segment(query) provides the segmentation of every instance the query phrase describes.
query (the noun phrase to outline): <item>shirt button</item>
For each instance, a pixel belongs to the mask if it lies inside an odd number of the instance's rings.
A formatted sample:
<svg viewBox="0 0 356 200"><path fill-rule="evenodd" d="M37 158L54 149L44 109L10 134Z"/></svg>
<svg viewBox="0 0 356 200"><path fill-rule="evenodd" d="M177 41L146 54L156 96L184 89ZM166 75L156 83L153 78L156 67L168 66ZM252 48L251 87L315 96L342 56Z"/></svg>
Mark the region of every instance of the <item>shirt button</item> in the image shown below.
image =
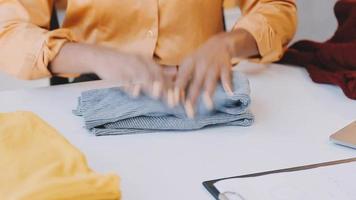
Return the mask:
<svg viewBox="0 0 356 200"><path fill-rule="evenodd" d="M153 30L149 30L147 33L148 36L150 37L154 37L155 35L154 31Z"/></svg>

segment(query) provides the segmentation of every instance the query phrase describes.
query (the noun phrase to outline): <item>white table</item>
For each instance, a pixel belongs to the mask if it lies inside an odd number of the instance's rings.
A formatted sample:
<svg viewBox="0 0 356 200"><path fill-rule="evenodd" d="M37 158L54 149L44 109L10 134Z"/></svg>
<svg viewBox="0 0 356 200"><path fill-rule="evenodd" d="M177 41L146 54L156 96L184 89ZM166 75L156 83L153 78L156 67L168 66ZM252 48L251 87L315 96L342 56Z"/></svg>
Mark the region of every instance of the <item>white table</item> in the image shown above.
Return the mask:
<svg viewBox="0 0 356 200"><path fill-rule="evenodd" d="M213 199L200 183L203 181L223 177L321 162L347 158L356 157L356 151L332 144L328 139L329 135L356 119L356 102L346 98L340 89L334 86L316 84L311 81L305 70L300 68L272 65L263 70L257 70L253 73L249 73L252 92L252 110L256 118L255 124L250 127L225 127L206 129L198 131L179 133L167 132L133 135L96 137L90 135L83 127L82 119L72 114L72 110L76 107L77 99L81 91L111 85L102 81L27 90L0 92L0 112L20 110L28 110L37 114L61 132L68 140L85 154L91 167L100 173L115 172L121 176L121 187L124 200L193 200ZM244 63L240 68L246 68L251 64ZM258 65L251 68L264 68Z"/></svg>

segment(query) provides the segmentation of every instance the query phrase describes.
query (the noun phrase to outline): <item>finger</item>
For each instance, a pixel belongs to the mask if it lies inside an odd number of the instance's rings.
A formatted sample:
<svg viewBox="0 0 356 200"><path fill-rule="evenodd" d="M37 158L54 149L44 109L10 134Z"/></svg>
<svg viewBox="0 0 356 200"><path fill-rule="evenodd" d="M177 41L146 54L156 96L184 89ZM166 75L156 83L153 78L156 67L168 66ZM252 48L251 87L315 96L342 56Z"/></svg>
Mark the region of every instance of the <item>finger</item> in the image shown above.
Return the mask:
<svg viewBox="0 0 356 200"><path fill-rule="evenodd" d="M155 99L159 99L160 95L161 97L162 89L162 83L158 81L154 81L153 83L152 90L152 97Z"/></svg>
<svg viewBox="0 0 356 200"><path fill-rule="evenodd" d="M132 97L136 98L140 95L141 91L141 85L140 84L136 84L132 86L131 93Z"/></svg>
<svg viewBox="0 0 356 200"><path fill-rule="evenodd" d="M169 106L167 107L173 108L174 106L174 93L172 88L170 88L164 91L162 91L161 99Z"/></svg>
<svg viewBox="0 0 356 200"><path fill-rule="evenodd" d="M161 90L164 86L165 78L162 67L161 66L157 64L152 61L150 64L149 70L150 72L150 79L154 81L152 82L155 83L160 86Z"/></svg>
<svg viewBox="0 0 356 200"><path fill-rule="evenodd" d="M185 94L186 88L192 77L194 70L195 64L192 58L186 58L179 67L178 72L175 83L174 96L174 100L176 106L179 102L183 102L185 99Z"/></svg>
<svg viewBox="0 0 356 200"><path fill-rule="evenodd" d="M174 91L175 77L177 73L177 66L163 65L161 67L163 75L165 89L164 93L167 95L165 96L170 98L166 98L167 103L171 106L173 106L173 107L177 105L174 100Z"/></svg>
<svg viewBox="0 0 356 200"><path fill-rule="evenodd" d="M195 111L195 106L204 82L206 72L206 68L205 64L201 63L202 64L197 65L195 69L194 76L189 86L188 93L188 100L192 107L193 107L193 111Z"/></svg>
<svg viewBox="0 0 356 200"><path fill-rule="evenodd" d="M148 70L148 74L149 78L146 80L148 80L146 89L147 93L153 97L154 99L158 99L162 96L163 92L163 91L167 89L167 84L165 84L165 80L162 67L153 61L151 60L147 62Z"/></svg>
<svg viewBox="0 0 356 200"><path fill-rule="evenodd" d="M166 97L166 101L169 107L173 107L177 105L175 102L174 97L174 81L169 77L165 77L165 81L164 83L165 87L164 94L165 92L167 99Z"/></svg>
<svg viewBox="0 0 356 200"><path fill-rule="evenodd" d="M132 77L134 76L128 75L127 74L125 83L122 87L122 89L127 95L132 96L133 88L135 80Z"/></svg>
<svg viewBox="0 0 356 200"><path fill-rule="evenodd" d="M204 90L205 90L202 96L203 97L203 101L205 105L208 110L212 110L214 106L212 98L215 92L217 83L219 80L219 76L220 70L219 68L216 68L212 69L207 73L204 85Z"/></svg>
<svg viewBox="0 0 356 200"><path fill-rule="evenodd" d="M169 86L165 78L165 75L162 66L156 63L152 60L149 60L149 68L148 68L150 72L151 80L153 80L153 86L151 92L152 96L157 99L160 98L164 91L166 91L169 87Z"/></svg>
<svg viewBox="0 0 356 200"><path fill-rule="evenodd" d="M138 57L137 61L139 62L138 64L142 66L144 66L139 69L142 70L138 72L133 76L137 77L137 78L142 86L142 90L148 95L152 96L153 98L157 98L160 96L161 84L162 84L158 77L160 77L160 71L159 66L153 61L149 59L151 58L142 57Z"/></svg>
<svg viewBox="0 0 356 200"><path fill-rule="evenodd" d="M141 91L141 86L138 84L130 84L122 86L123 91L130 96L134 98L138 97L140 95Z"/></svg>
<svg viewBox="0 0 356 200"><path fill-rule="evenodd" d="M127 79L131 79L129 81L130 84L127 90L129 90L127 93L133 97L137 97L143 92L147 93L147 92L152 90L153 86L153 80L151 79L151 75L149 69L149 65L147 61L145 61L149 59L143 57L137 56L133 56L131 60L130 59L131 69L126 71L128 71ZM157 89L157 84L156 87Z"/></svg>
<svg viewBox="0 0 356 200"><path fill-rule="evenodd" d="M173 108L174 106L174 99L173 90L172 89L168 89L167 94L167 103L170 108Z"/></svg>
<svg viewBox="0 0 356 200"><path fill-rule="evenodd" d="M195 115L194 109L192 104L191 104L190 100L186 100L184 107L185 109L186 114L188 118L193 119Z"/></svg>
<svg viewBox="0 0 356 200"><path fill-rule="evenodd" d="M232 66L230 62L226 62L221 68L221 75L220 77L222 85L226 93L230 96L234 95L233 94L232 77Z"/></svg>
<svg viewBox="0 0 356 200"><path fill-rule="evenodd" d="M182 102L186 99L185 90L183 89L178 88L180 87L174 87L173 93L174 99L174 105L176 106L181 102Z"/></svg>
<svg viewBox="0 0 356 200"><path fill-rule="evenodd" d="M204 82L206 75L206 68L205 64L202 63L196 66L193 78L189 86L188 93L188 98L194 106L197 100Z"/></svg>

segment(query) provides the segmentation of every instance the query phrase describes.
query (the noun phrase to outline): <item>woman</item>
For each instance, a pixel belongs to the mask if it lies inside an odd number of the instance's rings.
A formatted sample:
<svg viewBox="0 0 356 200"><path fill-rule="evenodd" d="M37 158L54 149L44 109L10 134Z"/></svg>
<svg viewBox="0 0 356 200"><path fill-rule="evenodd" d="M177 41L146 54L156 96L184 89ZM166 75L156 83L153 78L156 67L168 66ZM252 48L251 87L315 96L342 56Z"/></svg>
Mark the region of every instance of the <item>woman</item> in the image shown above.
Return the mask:
<svg viewBox="0 0 356 200"><path fill-rule="evenodd" d="M102 79L106 79L138 83L131 89L135 96L142 89L157 98L163 93L167 93L170 105L175 105L184 101L188 116L192 117L194 113L194 106L201 91L204 91L204 101L208 108L212 107L211 97L214 92L216 84L221 81L226 92L231 93L231 58L252 58L257 59L261 62L270 62L278 60L283 55L283 50L294 34L296 27L296 11L295 0L236 0L232 2L240 7L243 15L237 22L232 31L224 32L222 5L224 0L104 0L68 0L65 19L62 28L48 31L54 0L38 0L34 1L20 0L0 0L0 69L8 73L23 79L35 79L57 75L64 76L88 73L95 73ZM167 66L178 66L173 85L169 84L164 72ZM187 96L183 91L188 91Z"/></svg>

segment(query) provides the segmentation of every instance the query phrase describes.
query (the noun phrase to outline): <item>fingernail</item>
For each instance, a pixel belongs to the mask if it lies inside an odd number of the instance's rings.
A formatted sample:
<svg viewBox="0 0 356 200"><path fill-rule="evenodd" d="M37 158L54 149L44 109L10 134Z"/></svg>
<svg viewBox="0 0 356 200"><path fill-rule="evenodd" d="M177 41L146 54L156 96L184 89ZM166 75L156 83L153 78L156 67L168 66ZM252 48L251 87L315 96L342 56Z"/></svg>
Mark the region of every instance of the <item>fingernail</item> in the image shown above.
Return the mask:
<svg viewBox="0 0 356 200"><path fill-rule="evenodd" d="M194 110L192 105L190 101L188 99L185 104L185 110L188 118L193 119L195 114L194 115Z"/></svg>
<svg viewBox="0 0 356 200"><path fill-rule="evenodd" d="M169 107L172 108L174 107L174 100L173 93L172 89L169 89L167 93L167 102Z"/></svg>
<svg viewBox="0 0 356 200"><path fill-rule="evenodd" d="M225 91L229 96L233 96L233 92L231 88L228 84L224 84L223 86Z"/></svg>
<svg viewBox="0 0 356 200"><path fill-rule="evenodd" d="M152 91L152 95L154 99L158 99L160 96L162 88L162 84L160 82L156 81L153 83Z"/></svg>
<svg viewBox="0 0 356 200"><path fill-rule="evenodd" d="M203 96L203 100L205 105L208 110L212 110L213 108L213 102L209 94L207 93L209 92L204 92Z"/></svg>
<svg viewBox="0 0 356 200"><path fill-rule="evenodd" d="M180 90L178 87L175 87L174 90L174 105L177 106L179 104Z"/></svg>
<svg viewBox="0 0 356 200"><path fill-rule="evenodd" d="M132 92L132 96L134 97L138 97L140 94L140 89L141 89L140 85L136 84L137 85L134 85Z"/></svg>

